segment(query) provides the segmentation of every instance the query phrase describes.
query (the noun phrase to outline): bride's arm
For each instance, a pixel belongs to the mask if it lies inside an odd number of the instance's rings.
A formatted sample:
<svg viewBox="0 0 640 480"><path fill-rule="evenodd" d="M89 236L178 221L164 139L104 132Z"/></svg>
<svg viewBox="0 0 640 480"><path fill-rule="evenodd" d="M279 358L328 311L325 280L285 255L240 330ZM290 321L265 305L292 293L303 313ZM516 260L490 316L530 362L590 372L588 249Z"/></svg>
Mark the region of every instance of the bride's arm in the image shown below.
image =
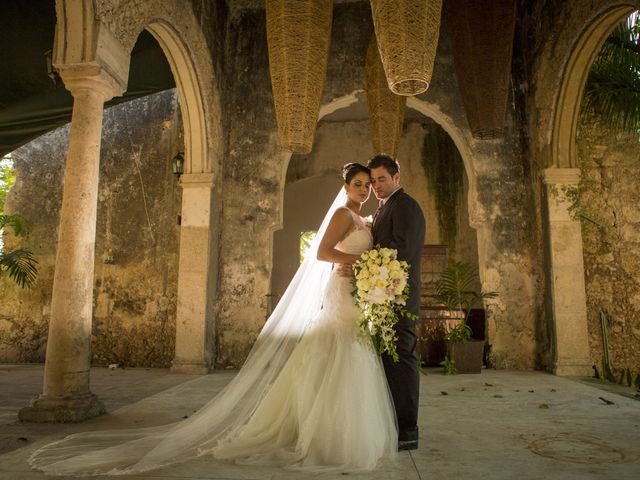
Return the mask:
<svg viewBox="0 0 640 480"><path fill-rule="evenodd" d="M351 264L359 259L359 255L355 255L347 254L336 249L335 247L350 231L353 227L353 220L351 214L342 207L336 211L331 219L326 231L318 246L317 259L321 261L325 261L335 263L342 263Z"/></svg>

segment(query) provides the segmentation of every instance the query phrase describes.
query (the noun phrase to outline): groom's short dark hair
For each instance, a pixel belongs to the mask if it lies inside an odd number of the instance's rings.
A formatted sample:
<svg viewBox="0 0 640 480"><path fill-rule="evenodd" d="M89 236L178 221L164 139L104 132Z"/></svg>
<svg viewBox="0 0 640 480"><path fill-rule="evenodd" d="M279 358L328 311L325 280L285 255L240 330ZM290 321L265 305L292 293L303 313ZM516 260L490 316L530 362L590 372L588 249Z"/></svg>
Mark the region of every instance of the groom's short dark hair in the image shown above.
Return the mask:
<svg viewBox="0 0 640 480"><path fill-rule="evenodd" d="M384 167L390 175L392 177L399 172L399 165L397 161L392 157L388 155L384 154L378 154L369 160L367 166L370 170L375 168Z"/></svg>

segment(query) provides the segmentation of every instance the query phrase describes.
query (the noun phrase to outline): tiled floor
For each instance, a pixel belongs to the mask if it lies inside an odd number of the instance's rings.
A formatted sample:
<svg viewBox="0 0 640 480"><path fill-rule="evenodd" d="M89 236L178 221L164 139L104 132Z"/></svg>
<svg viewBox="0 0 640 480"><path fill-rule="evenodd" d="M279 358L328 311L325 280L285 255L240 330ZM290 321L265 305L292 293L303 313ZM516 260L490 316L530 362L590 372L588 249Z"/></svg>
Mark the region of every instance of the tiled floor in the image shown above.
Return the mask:
<svg viewBox="0 0 640 480"><path fill-rule="evenodd" d="M484 370L480 375L444 376L432 369L421 379L420 449L401 453L394 462L388 461L372 472L348 476L374 480L507 479L529 480L606 479L640 479L640 402L632 398L632 390L606 391L586 381L559 378L546 373ZM86 430L148 426L176 421L198 409L236 373L228 371L202 376L174 375L165 370L143 369L116 370L92 369L92 389L105 403L109 413L79 425L50 425L22 424L16 421L16 412L41 389L43 368L38 365L0 365L0 480L29 480L45 478L43 474L29 469L26 459L35 448L70 433ZM304 475L275 468L237 466L213 461L205 457L126 479L292 479L317 478L321 480L346 477L334 474Z"/></svg>

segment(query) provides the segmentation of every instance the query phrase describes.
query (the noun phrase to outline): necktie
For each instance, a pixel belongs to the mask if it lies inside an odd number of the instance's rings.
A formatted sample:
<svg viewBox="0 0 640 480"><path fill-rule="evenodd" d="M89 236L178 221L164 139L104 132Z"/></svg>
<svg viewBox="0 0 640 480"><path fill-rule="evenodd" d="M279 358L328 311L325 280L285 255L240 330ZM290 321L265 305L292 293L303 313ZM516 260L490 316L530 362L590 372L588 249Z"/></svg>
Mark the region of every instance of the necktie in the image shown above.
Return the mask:
<svg viewBox="0 0 640 480"><path fill-rule="evenodd" d="M379 214L384 205L384 204L383 200L379 200L379 205L373 217L372 225L374 225L377 217L378 217Z"/></svg>

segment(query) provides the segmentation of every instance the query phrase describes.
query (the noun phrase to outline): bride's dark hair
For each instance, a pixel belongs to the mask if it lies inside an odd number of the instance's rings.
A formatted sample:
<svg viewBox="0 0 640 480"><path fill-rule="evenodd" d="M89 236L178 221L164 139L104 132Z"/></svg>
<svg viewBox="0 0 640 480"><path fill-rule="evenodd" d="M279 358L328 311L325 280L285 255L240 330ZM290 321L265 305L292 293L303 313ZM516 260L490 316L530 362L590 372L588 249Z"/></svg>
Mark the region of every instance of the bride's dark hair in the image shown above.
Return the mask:
<svg viewBox="0 0 640 480"><path fill-rule="evenodd" d="M342 176L346 184L350 184L354 176L361 172L370 175L370 169L363 165L354 161L353 163L349 163L344 165L342 169Z"/></svg>

